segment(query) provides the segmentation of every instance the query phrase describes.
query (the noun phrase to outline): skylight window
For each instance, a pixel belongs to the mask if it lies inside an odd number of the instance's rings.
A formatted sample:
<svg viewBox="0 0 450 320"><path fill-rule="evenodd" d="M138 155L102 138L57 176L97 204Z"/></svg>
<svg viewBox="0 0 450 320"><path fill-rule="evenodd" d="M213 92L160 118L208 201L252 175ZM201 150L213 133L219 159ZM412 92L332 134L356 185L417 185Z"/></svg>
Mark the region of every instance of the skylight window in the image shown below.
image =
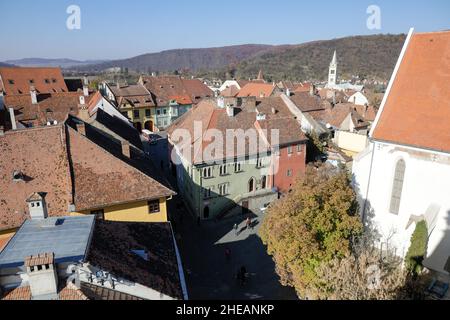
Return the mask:
<svg viewBox="0 0 450 320"><path fill-rule="evenodd" d="M8 82L10 85L14 85L15 82L13 81L15 80L9 79Z"/></svg>
<svg viewBox="0 0 450 320"><path fill-rule="evenodd" d="M144 260L146 261L150 261L149 258L149 257L148 253L144 250L132 250L130 251Z"/></svg>

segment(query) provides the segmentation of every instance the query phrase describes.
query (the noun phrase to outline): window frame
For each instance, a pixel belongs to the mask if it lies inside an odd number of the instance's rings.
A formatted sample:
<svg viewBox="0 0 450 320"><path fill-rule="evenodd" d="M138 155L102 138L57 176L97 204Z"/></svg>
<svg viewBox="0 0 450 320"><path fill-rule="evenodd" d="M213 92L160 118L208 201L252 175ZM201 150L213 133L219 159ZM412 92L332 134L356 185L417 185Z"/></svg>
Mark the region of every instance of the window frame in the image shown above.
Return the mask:
<svg viewBox="0 0 450 320"><path fill-rule="evenodd" d="M160 205L160 199L155 199L157 200L153 200L147 201L148 213L149 214L155 214L160 213L161 210Z"/></svg>
<svg viewBox="0 0 450 320"><path fill-rule="evenodd" d="M390 195L389 209L389 213L396 215L399 215L402 196L404 188L404 184L406 169L406 164L405 160L401 158L396 161L394 170L393 174L392 185Z"/></svg>

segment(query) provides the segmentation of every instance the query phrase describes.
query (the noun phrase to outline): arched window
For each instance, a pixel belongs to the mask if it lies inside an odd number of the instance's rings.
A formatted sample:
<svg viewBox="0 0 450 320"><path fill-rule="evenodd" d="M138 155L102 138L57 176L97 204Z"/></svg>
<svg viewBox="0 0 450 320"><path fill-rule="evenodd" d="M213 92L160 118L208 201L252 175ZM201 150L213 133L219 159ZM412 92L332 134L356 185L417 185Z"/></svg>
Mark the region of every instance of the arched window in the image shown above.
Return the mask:
<svg viewBox="0 0 450 320"><path fill-rule="evenodd" d="M255 179L253 178L251 178L248 183L248 192L252 192L255 191Z"/></svg>
<svg viewBox="0 0 450 320"><path fill-rule="evenodd" d="M403 186L404 180L405 170L406 168L405 161L402 159L397 162L395 170L393 183L391 195L390 208L390 212L393 214L398 214L399 212L400 205Z"/></svg>
<svg viewBox="0 0 450 320"><path fill-rule="evenodd" d="M266 176L262 176L261 181L261 187L262 189L266 189L267 185L267 178Z"/></svg>

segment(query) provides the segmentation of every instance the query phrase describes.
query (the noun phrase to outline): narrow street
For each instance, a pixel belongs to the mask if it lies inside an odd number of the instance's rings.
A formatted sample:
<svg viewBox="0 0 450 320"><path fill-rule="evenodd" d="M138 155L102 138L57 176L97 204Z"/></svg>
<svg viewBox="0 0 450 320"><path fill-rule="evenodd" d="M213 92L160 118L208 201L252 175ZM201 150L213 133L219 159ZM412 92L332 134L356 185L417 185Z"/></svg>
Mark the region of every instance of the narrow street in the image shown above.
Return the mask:
<svg viewBox="0 0 450 320"><path fill-rule="evenodd" d="M275 272L275 266L271 257L267 255L266 249L257 233L264 216L263 212L254 212L252 221L255 228L248 230L245 225L246 216L230 217L218 222L212 221L202 221L200 226L184 207L184 203L180 196L175 196L168 204L178 245L181 252L190 299L274 299L293 300L297 298L294 288L282 286L279 282L279 278ZM173 186L175 183L174 177L169 174L168 163L167 140L164 133L160 133L162 138L155 144L144 143L146 152L154 159L155 165L159 166L163 163L165 175ZM246 269L249 276L247 281L243 286L239 283L236 277L237 272L243 265ZM224 252L228 248L232 253L228 260ZM237 235L233 227L235 222L239 225Z"/></svg>

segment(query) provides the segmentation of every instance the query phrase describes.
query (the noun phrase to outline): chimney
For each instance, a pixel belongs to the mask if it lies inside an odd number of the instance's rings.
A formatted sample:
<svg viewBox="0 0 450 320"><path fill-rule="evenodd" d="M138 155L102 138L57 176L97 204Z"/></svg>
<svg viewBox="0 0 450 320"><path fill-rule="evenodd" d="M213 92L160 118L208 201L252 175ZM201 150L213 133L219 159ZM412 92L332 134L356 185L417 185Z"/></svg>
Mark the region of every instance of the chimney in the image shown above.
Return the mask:
<svg viewBox="0 0 450 320"><path fill-rule="evenodd" d="M24 263L31 292L32 300L56 300L58 297L58 277L54 262L54 253L42 253L40 254L26 257Z"/></svg>
<svg viewBox="0 0 450 320"><path fill-rule="evenodd" d="M227 104L226 108L226 112L229 117L234 117L235 114L234 105L230 104Z"/></svg>
<svg viewBox="0 0 450 320"><path fill-rule="evenodd" d="M26 201L28 204L29 212L32 220L35 219L46 219L48 216L47 208L46 204L45 197L47 193L43 192L36 192L29 196L29 197Z"/></svg>
<svg viewBox="0 0 450 320"><path fill-rule="evenodd" d="M13 108L9 108L10 122L11 122L12 130L17 130L17 126L15 118L14 110Z"/></svg>
<svg viewBox="0 0 450 320"><path fill-rule="evenodd" d="M272 107L271 110L272 114L276 114L276 110L275 107Z"/></svg>
<svg viewBox="0 0 450 320"><path fill-rule="evenodd" d="M0 136L4 136L4 126L2 125L0 125Z"/></svg>
<svg viewBox="0 0 450 320"><path fill-rule="evenodd" d="M314 96L315 92L315 89L313 84L310 84L310 92L309 92L311 96Z"/></svg>
<svg viewBox="0 0 450 320"><path fill-rule="evenodd" d="M86 136L85 122L84 124L84 122L82 123L77 123L76 126L77 130L81 135Z"/></svg>
<svg viewBox="0 0 450 320"><path fill-rule="evenodd" d="M266 120L266 115L263 113L259 113L259 111L256 115L256 119L257 121L261 121Z"/></svg>
<svg viewBox="0 0 450 320"><path fill-rule="evenodd" d="M291 93L289 88L287 88L286 90L286 94L289 98L291 95Z"/></svg>
<svg viewBox="0 0 450 320"><path fill-rule="evenodd" d="M89 96L89 87L87 85L83 85L83 94L85 97Z"/></svg>
<svg viewBox="0 0 450 320"><path fill-rule="evenodd" d="M30 92L31 100L32 104L36 104L38 103L37 100L37 94L36 90L34 86L31 86L30 88Z"/></svg>
<svg viewBox="0 0 450 320"><path fill-rule="evenodd" d="M116 82L116 88L119 89L120 89L120 85L119 82Z"/></svg>
<svg viewBox="0 0 450 320"><path fill-rule="evenodd" d="M129 158L131 158L130 147L130 145L128 141L122 140L121 141L122 154L126 157Z"/></svg>

